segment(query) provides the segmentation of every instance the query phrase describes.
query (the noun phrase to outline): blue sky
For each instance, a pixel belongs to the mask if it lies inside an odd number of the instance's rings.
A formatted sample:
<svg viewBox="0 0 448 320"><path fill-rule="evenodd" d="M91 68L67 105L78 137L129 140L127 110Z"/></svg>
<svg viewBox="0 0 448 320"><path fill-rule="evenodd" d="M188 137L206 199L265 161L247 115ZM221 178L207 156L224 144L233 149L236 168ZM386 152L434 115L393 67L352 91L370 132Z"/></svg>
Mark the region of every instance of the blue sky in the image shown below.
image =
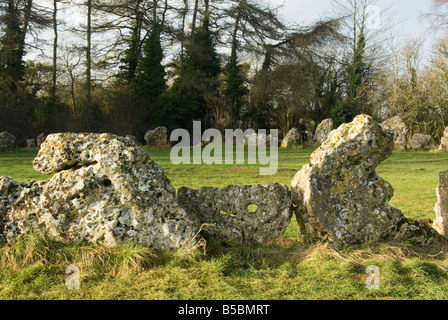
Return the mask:
<svg viewBox="0 0 448 320"><path fill-rule="evenodd" d="M384 12L382 19L390 20L393 34L397 37L397 41L404 41L411 38L418 37L425 40L425 57L429 56L433 42L436 36L435 32L430 28L431 23L428 19L421 16L432 11L433 5L433 0L378 0L376 3L380 10ZM280 11L281 16L291 22L295 22L301 24L310 24L318 19L327 16L332 16L333 0L271 0L271 3L280 4L284 4L284 6Z"/></svg>

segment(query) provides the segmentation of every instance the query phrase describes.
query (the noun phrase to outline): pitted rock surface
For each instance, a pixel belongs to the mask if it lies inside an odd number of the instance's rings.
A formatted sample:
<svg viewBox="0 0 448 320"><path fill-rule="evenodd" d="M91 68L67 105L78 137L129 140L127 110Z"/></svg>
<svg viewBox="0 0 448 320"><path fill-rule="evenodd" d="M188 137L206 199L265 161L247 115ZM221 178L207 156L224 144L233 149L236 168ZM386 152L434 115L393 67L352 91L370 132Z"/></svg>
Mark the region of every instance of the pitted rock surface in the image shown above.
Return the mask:
<svg viewBox="0 0 448 320"><path fill-rule="evenodd" d="M290 222L293 213L290 192L286 185L278 183L266 185L252 185L238 186L230 185L223 188L203 187L195 190L185 187L179 188L178 195L179 201L189 213L198 215L202 224L213 224L205 229L204 238L210 242L232 245L249 244L262 244L273 240L284 233Z"/></svg>
<svg viewBox="0 0 448 320"><path fill-rule="evenodd" d="M57 239L66 242L79 242L83 241L110 246L125 243L137 243L152 247L157 250L162 251L187 245L192 241L199 228L199 222L196 217L188 215L178 204L174 190L162 167L153 162L147 153L130 139L107 134L91 134L62 133L48 135L34 161L34 169L41 173L46 174L56 173L51 179L43 183L34 183L9 195L7 199L15 198L6 218L4 232L8 241L14 241L24 233L44 230ZM0 199L5 202L4 194Z"/></svg>
<svg viewBox="0 0 448 320"><path fill-rule="evenodd" d="M382 129L392 131L394 135L394 148L398 150L406 150L408 147L408 143L410 132L409 126L407 124L399 115L394 117L390 118L383 122L381 124Z"/></svg>
<svg viewBox="0 0 448 320"><path fill-rule="evenodd" d="M359 115L350 123L341 125L337 130L332 131L327 140L311 155L310 164L305 165L297 174L292 182L292 193L293 201L296 206L296 217L301 229L304 240L311 243L326 240L333 242L337 245L351 245L364 243L371 240L393 239L406 240L421 245L432 244L440 238L436 231L426 224L407 219L400 210L390 207L389 201L393 195L393 188L389 183L378 176L375 169L379 163L391 155L394 146L393 135L388 132L384 132L381 128L369 115Z"/></svg>

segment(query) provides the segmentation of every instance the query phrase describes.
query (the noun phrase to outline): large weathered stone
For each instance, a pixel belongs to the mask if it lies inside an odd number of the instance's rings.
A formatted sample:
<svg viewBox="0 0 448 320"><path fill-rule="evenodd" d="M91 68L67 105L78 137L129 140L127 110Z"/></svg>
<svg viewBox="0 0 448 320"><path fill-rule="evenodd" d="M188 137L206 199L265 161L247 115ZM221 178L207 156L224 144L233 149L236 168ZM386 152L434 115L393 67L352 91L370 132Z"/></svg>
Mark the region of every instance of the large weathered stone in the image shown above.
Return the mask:
<svg viewBox="0 0 448 320"><path fill-rule="evenodd" d="M178 204L174 189L162 168L152 161L148 154L130 139L107 134L88 134L63 133L48 135L34 161L34 169L41 173L46 174L56 173L51 179L43 183L33 183L8 195L6 201L4 196L0 197L5 203L14 202L6 215L5 234L8 241L14 241L27 232L45 231L58 240L69 242L87 242L112 246L124 243L138 243L162 251L191 244L200 226L197 217L189 215ZM13 182L9 181L9 185L17 186Z"/></svg>
<svg viewBox="0 0 448 320"><path fill-rule="evenodd" d="M392 134L384 131L370 116L362 115L356 117L352 123L344 124L332 132L326 141L311 155L310 164L305 165L297 174L292 182L292 195L296 208L296 215L304 240L308 242L316 242L324 240L328 240L338 245L347 245L360 244L371 240L394 239L405 240L423 245L435 242L439 237L436 231L426 224L406 219L400 210L390 207L389 202L393 194L393 189L391 185L376 174L375 169L379 163L391 155L394 143Z"/></svg>
<svg viewBox="0 0 448 320"><path fill-rule="evenodd" d="M439 146L439 150L443 150L448 151L448 127L446 127L444 131L444 133L441 139L441 142Z"/></svg>
<svg viewBox="0 0 448 320"><path fill-rule="evenodd" d="M16 137L10 133L5 131L0 133L0 151L7 149L14 148L16 147Z"/></svg>
<svg viewBox="0 0 448 320"><path fill-rule="evenodd" d="M408 146L408 143L410 131L409 127L405 121L399 116L394 117L390 118L383 122L381 124L382 129L392 131L394 135L394 145L395 149L400 150L406 150Z"/></svg>
<svg viewBox="0 0 448 320"><path fill-rule="evenodd" d="M317 144L320 145L327 139L334 126L333 121L332 119L324 119L317 127L315 133L315 139Z"/></svg>
<svg viewBox="0 0 448 320"><path fill-rule="evenodd" d="M262 244L273 240L284 233L291 220L292 208L290 192L287 186L279 183L274 184L264 185L227 186L221 189L210 187L202 187L196 190L185 187L181 187L178 192L179 203L183 205L189 213L198 215L202 224L213 224L204 230L204 238L208 241L232 245L247 244Z"/></svg>
<svg viewBox="0 0 448 320"><path fill-rule="evenodd" d="M162 147L167 145L167 128L162 126L163 127L157 127L156 129L147 131L144 137L145 141L146 141L148 146L155 146Z"/></svg>
<svg viewBox="0 0 448 320"><path fill-rule="evenodd" d="M295 146L301 145L302 141L302 138L300 130L297 128L292 128L285 136L282 141L281 146L283 148L291 148Z"/></svg>
<svg viewBox="0 0 448 320"><path fill-rule="evenodd" d="M411 137L410 142L410 147L413 149L420 149L425 148L429 149L435 147L433 138L431 135L415 134Z"/></svg>
<svg viewBox="0 0 448 320"><path fill-rule="evenodd" d="M444 235L448 235L448 171L440 172L439 178L439 182L438 186L436 190L437 197L437 201L435 207L436 218L434 221L433 226L440 234Z"/></svg>

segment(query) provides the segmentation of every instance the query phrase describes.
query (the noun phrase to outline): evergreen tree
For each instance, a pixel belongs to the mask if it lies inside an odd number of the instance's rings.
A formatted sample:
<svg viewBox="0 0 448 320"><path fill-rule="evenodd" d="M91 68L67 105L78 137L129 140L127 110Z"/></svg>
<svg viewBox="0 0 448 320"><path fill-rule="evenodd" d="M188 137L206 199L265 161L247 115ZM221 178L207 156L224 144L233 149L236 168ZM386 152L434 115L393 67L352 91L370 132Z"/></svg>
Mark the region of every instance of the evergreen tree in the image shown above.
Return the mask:
<svg viewBox="0 0 448 320"><path fill-rule="evenodd" d="M238 64L237 54L236 50L232 50L230 60L226 67L226 87L224 91L224 94L228 102L232 109L232 117L234 121L238 121L240 118L242 109L244 102L244 97L250 92L244 85L245 81L242 74L241 65Z"/></svg>
<svg viewBox="0 0 448 320"><path fill-rule="evenodd" d="M137 68L136 74L135 87L136 95L138 102L143 104L148 107L155 104L158 98L166 89L165 77L166 73L162 62L164 58L160 40L160 33L158 25L155 25L145 42L143 48L143 56Z"/></svg>
<svg viewBox="0 0 448 320"><path fill-rule="evenodd" d="M20 19L18 11L14 4L14 0L9 0L8 3L7 11L3 18L5 27L3 36L0 40L0 71L5 81L8 81L8 86L12 88L16 86L17 82L23 80L24 72L24 60L23 62L24 50L21 44L22 32L20 25Z"/></svg>
<svg viewBox="0 0 448 320"><path fill-rule="evenodd" d="M366 41L364 30L364 28L361 28L357 41L353 49L353 57L350 64L347 68L347 94L345 99L337 101L331 111L331 116L337 125L352 121L353 118L360 113L364 112L368 109L366 105L368 103L366 93L368 67L365 55Z"/></svg>

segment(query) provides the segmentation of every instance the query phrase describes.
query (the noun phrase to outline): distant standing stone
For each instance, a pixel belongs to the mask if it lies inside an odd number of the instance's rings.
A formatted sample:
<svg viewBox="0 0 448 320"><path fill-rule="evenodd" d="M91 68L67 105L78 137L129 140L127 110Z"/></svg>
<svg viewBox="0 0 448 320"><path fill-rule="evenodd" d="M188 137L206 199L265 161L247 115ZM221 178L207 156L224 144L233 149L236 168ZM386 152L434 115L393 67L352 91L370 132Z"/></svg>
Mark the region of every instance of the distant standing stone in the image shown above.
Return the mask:
<svg viewBox="0 0 448 320"><path fill-rule="evenodd" d="M410 144L411 148L414 149L421 149L425 148L429 149L433 147L434 147L434 140L432 136L431 135L415 134L411 137Z"/></svg>
<svg viewBox="0 0 448 320"><path fill-rule="evenodd" d="M3 150L13 148L17 147L16 146L16 137L10 133L5 131L0 133L0 151Z"/></svg>
<svg viewBox="0 0 448 320"><path fill-rule="evenodd" d="M448 235L448 171L440 172L439 178L439 182L438 186L436 190L437 197L437 201L435 207L436 218L433 224L433 226L440 234L444 235Z"/></svg>
<svg viewBox="0 0 448 320"><path fill-rule="evenodd" d="M439 150L443 150L448 151L448 127L446 127L446 128L443 135L441 139L441 143L439 147Z"/></svg>
<svg viewBox="0 0 448 320"><path fill-rule="evenodd" d="M43 144L46 138L46 135L43 133L41 133L36 139L37 145L39 148L42 144L42 142Z"/></svg>
<svg viewBox="0 0 448 320"><path fill-rule="evenodd" d="M155 128L157 129L147 131L147 132L144 137L145 141L146 141L148 146L157 146L162 147L167 145L167 128L163 126L162 127Z"/></svg>
<svg viewBox="0 0 448 320"><path fill-rule="evenodd" d="M315 139L317 144L320 145L327 139L331 131L333 130L334 124L332 119L325 119L320 123L316 129L315 134Z"/></svg>
<svg viewBox="0 0 448 320"><path fill-rule="evenodd" d="M27 142L27 148L36 148L37 144L36 146L36 140L34 139L28 139Z"/></svg>
<svg viewBox="0 0 448 320"><path fill-rule="evenodd" d="M408 146L408 143L410 131L409 127L405 121L399 116L394 117L390 118L383 122L381 124L382 129L392 131L394 136L394 148L398 150L406 150Z"/></svg>
<svg viewBox="0 0 448 320"><path fill-rule="evenodd" d="M283 140L282 139L281 147L284 148L291 148L295 146L300 145L302 141L301 140L301 133L298 128L292 128L285 136Z"/></svg>

